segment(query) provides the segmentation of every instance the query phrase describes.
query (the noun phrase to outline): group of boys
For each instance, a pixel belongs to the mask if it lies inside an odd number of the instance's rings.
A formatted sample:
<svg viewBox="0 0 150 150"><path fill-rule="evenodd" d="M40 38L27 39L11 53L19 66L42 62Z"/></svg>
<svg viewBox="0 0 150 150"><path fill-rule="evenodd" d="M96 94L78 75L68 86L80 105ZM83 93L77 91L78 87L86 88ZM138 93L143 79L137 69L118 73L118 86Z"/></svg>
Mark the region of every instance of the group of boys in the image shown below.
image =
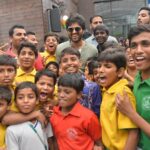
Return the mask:
<svg viewBox="0 0 150 150"><path fill-rule="evenodd" d="M90 56L88 52L82 55L82 46L86 44L79 38L83 28L78 16L77 18L71 19L67 26L67 30L71 36L70 47L65 48L60 52L57 48L57 54L59 53L59 62L62 71L57 83L58 89L58 105L52 109L50 104L54 97L54 92L56 81L56 75L48 70L43 70L38 72L34 71L34 64L35 60L38 55L35 46L29 43L24 43L17 49L17 53L19 68L16 73L17 63L15 59L7 55L0 55L0 120L4 125L0 124L0 131L3 135L0 139L0 149L5 149L5 141L8 150L14 150L40 149L47 150L49 145L50 149L56 149L58 144L59 150L69 150L73 149L90 150L137 150L148 150L150 145L150 102L149 98L150 54L150 25L141 25L131 28L128 36L130 48L132 52L136 67L139 71L135 79L133 89L133 94L129 87L127 80L123 78L126 67L126 60L124 51L118 46L110 47L101 52L97 60L98 64L95 64L97 70L93 71L94 81L101 85L99 86L95 82L87 81L80 70L84 71L85 63ZM47 37L43 40L47 43L47 49L56 48L55 44L52 45L48 42L52 40L57 43L54 39ZM49 125L44 132L40 123L47 123L44 112L48 118ZM13 99L12 103L17 105L11 105L11 109L18 112L12 112L8 111L11 99ZM48 60L46 51L43 55L46 64L52 59ZM9 125L6 134L6 142L4 138L6 125ZM100 86L102 88L102 104L101 98ZM14 80L17 87L14 92ZM52 57L56 56L52 51ZM49 142L45 141L45 135ZM82 61L82 66L81 68L80 58ZM39 105L36 104L39 99ZM98 119L100 116L100 124ZM53 132L55 137L53 139ZM11 93L14 93L14 97ZM136 106L137 112L135 110ZM39 109L43 112L41 113ZM140 129L138 133L138 128Z"/></svg>

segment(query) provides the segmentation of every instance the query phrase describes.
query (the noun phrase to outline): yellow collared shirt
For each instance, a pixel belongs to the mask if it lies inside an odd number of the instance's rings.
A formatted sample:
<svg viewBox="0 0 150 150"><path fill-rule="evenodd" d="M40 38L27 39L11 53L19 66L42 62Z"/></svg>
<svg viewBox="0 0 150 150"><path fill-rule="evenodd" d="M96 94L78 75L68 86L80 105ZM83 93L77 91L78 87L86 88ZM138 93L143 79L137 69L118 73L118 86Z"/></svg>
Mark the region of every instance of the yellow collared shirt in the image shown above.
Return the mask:
<svg viewBox="0 0 150 150"><path fill-rule="evenodd" d="M17 69L17 74L15 78L15 83L16 85L20 83L25 81L29 81L34 83L36 71L34 68L31 72L28 73L24 72L20 67Z"/></svg>
<svg viewBox="0 0 150 150"><path fill-rule="evenodd" d="M122 79L120 80L109 88L108 90L104 89L103 91L103 95L100 112L100 119L102 127L102 140L107 149L114 150L123 150L126 143L126 141L128 137L129 129L137 128L133 122L126 116L119 112L116 107L115 102L116 94L123 94L123 91L126 91L127 95L128 95L133 106L135 110L135 107L136 103L135 98L132 92L127 85L128 83L126 79Z"/></svg>
<svg viewBox="0 0 150 150"><path fill-rule="evenodd" d="M41 56L45 65L49 63L51 61L55 61L56 63L56 55L50 55L47 51L46 49L43 53L40 53Z"/></svg>

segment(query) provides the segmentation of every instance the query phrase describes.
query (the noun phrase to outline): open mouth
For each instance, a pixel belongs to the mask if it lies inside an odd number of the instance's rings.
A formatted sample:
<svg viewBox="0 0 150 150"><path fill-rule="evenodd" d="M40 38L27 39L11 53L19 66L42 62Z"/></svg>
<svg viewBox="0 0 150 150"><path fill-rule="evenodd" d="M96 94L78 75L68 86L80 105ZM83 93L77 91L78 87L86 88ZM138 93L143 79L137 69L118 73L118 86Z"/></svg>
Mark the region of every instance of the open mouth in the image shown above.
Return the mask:
<svg viewBox="0 0 150 150"><path fill-rule="evenodd" d="M39 96L41 101L46 100L47 100L48 96L48 93L44 92L40 92Z"/></svg>
<svg viewBox="0 0 150 150"><path fill-rule="evenodd" d="M100 76L99 78L99 82L102 83L102 84L106 82L106 77L104 76Z"/></svg>
<svg viewBox="0 0 150 150"><path fill-rule="evenodd" d="M143 61L145 58L142 56L138 56L135 58L137 62Z"/></svg>
<svg viewBox="0 0 150 150"><path fill-rule="evenodd" d="M130 63L134 63L134 59L133 58L129 58L128 61Z"/></svg>

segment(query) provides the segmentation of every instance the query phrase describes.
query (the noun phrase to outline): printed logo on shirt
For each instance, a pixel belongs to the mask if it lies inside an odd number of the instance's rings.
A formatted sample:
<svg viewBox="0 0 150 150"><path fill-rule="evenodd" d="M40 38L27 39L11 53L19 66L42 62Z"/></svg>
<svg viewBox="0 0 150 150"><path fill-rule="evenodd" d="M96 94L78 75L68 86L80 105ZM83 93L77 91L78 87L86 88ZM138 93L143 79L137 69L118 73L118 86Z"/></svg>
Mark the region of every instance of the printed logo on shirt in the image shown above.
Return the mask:
<svg viewBox="0 0 150 150"><path fill-rule="evenodd" d="M67 130L67 135L69 139L74 140L75 140L77 136L77 132L74 128L70 128L68 129Z"/></svg>
<svg viewBox="0 0 150 150"><path fill-rule="evenodd" d="M142 103L142 109L145 110L149 111L150 109L150 96L147 96L143 98Z"/></svg>

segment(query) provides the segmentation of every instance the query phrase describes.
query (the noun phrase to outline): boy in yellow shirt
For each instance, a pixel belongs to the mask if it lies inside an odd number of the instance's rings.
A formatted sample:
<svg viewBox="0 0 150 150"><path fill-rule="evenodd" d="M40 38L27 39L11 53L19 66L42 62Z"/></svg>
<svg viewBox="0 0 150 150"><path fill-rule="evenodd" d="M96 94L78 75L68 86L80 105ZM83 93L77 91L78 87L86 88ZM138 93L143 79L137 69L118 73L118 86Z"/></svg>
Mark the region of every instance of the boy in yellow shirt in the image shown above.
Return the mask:
<svg viewBox="0 0 150 150"><path fill-rule="evenodd" d="M129 97L134 108L135 108L135 98L131 90L129 89L127 80L122 78L123 77L126 66L126 60L124 51L123 51L118 47L114 47L116 48L109 48L102 52L99 57L99 77L98 81L103 88L103 93L101 106L100 111L100 119L102 127L102 139L103 143L107 150L134 150L136 149L138 133L135 125L129 118L118 111L116 107L115 102L116 96L118 93L123 94L123 91L126 91Z"/></svg>
<svg viewBox="0 0 150 150"><path fill-rule="evenodd" d="M36 71L34 67L35 61L38 55L38 52L36 48L32 43L25 42L21 44L17 52L18 54L19 68L17 70L17 74L15 78L15 83L18 84L21 82L25 81L29 81L34 83L34 77L36 73Z"/></svg>
<svg viewBox="0 0 150 150"><path fill-rule="evenodd" d="M55 54L57 46L59 43L59 38L57 34L53 33L49 33L44 36L44 41L45 51L39 54L42 56L44 66L46 66L46 64L47 64L51 61L56 61L56 56Z"/></svg>
<svg viewBox="0 0 150 150"><path fill-rule="evenodd" d="M6 126L3 125L1 121L2 121L3 116L6 114L11 102L12 94L11 89L6 86L0 86L0 150L5 150L5 138Z"/></svg>

